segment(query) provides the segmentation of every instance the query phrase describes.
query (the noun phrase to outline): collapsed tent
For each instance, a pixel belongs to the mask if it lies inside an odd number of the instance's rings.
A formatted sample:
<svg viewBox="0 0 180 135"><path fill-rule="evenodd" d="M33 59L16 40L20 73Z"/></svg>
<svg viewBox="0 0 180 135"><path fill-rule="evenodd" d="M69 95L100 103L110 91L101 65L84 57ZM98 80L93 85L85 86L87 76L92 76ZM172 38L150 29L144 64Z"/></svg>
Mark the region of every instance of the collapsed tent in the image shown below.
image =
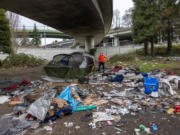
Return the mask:
<svg viewBox="0 0 180 135"><path fill-rule="evenodd" d="M94 69L94 57L86 53L78 52L74 52L76 53L66 54L61 54L54 56L52 61L47 65L44 67L43 74L47 76L61 78L67 79L71 79L80 78L85 76L92 72Z"/></svg>

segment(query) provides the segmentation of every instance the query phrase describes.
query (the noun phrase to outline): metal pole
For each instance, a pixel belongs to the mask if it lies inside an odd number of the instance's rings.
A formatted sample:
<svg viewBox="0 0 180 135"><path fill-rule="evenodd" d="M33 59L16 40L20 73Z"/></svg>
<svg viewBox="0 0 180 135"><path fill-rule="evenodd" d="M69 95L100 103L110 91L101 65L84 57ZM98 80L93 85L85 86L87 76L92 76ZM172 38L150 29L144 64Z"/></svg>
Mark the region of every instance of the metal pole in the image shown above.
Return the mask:
<svg viewBox="0 0 180 135"><path fill-rule="evenodd" d="M46 26L44 24L44 40L46 46L46 39L45 28Z"/></svg>
<svg viewBox="0 0 180 135"><path fill-rule="evenodd" d="M119 42L119 55L120 53L120 40Z"/></svg>

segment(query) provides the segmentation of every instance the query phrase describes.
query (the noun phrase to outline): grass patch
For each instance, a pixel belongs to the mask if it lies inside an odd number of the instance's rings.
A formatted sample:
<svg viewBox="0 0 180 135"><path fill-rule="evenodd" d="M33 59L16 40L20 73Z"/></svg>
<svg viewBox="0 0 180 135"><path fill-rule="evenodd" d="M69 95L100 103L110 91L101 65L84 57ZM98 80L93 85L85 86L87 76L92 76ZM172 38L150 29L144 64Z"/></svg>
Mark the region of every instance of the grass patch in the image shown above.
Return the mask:
<svg viewBox="0 0 180 135"><path fill-rule="evenodd" d="M147 56L143 56L143 49L140 49L135 52L133 52L125 54L116 55L110 58L109 64L114 65L122 65L126 67L137 66L139 67L141 71L146 72L148 72L154 69L163 69L170 70L176 68L180 68L180 62L172 61L164 61L157 59L156 55L157 56L162 56L166 57L166 46L161 46L159 47L155 47L155 57ZM180 56L180 45L177 45L172 47L172 52L174 52L170 55L167 56Z"/></svg>
<svg viewBox="0 0 180 135"><path fill-rule="evenodd" d="M167 62L157 60L151 61L146 60L142 60L140 61L136 61L132 62L134 61L124 62L121 64L126 67L137 66L139 67L142 72L148 72L153 70L154 69L164 69L169 70L175 68L173 67L177 67L179 66L180 68L180 64L178 64L178 63L174 61L166 63Z"/></svg>
<svg viewBox="0 0 180 135"><path fill-rule="evenodd" d="M14 54L16 55L11 55L7 57L7 58L0 62L0 67L3 68L19 67L30 66L32 67L41 65L45 63L45 60L38 58L35 57L30 55L22 54Z"/></svg>

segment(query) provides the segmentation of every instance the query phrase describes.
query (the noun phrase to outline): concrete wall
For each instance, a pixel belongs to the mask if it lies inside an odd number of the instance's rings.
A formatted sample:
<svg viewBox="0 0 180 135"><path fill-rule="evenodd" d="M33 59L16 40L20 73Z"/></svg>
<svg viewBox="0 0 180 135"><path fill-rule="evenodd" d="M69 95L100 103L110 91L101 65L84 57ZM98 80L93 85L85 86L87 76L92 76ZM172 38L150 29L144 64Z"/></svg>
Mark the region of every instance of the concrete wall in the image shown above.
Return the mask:
<svg viewBox="0 0 180 135"><path fill-rule="evenodd" d="M73 52L77 52L78 51L82 52L85 50L78 48L79 49L63 48L19 48L17 52L19 53L23 53L28 54L41 58L48 60L52 60L53 56L59 54L68 54ZM143 47L144 46L137 46L130 45L126 46L110 47L103 47L97 48L96 57L97 58L102 51L106 56L110 57L117 54L121 54L130 52L135 51L135 50ZM4 54L0 54L0 60L4 59L9 55Z"/></svg>
<svg viewBox="0 0 180 135"><path fill-rule="evenodd" d="M18 48L18 53L23 53L32 55L38 57L49 60L52 60L53 56L59 54L68 54L74 52L80 51L81 52L85 50L79 48L79 49L63 48L20 48L19 50Z"/></svg>
<svg viewBox="0 0 180 135"><path fill-rule="evenodd" d="M113 55L119 54L130 53L128 52L136 51L136 50L141 48L144 46L135 45L137 46L131 45L126 45L128 46L124 46L110 47L99 47L97 50L96 55L96 59L98 57L101 52L108 57L115 56Z"/></svg>
<svg viewBox="0 0 180 135"><path fill-rule="evenodd" d="M4 54L0 53L0 60L4 60L8 55L9 54Z"/></svg>

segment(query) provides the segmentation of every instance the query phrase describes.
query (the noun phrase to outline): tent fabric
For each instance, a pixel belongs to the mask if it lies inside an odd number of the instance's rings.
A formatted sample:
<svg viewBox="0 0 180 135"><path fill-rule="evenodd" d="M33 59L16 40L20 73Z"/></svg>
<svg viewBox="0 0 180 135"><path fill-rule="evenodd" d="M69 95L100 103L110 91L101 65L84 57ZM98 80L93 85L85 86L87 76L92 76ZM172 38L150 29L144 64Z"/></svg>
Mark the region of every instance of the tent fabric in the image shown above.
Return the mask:
<svg viewBox="0 0 180 135"><path fill-rule="evenodd" d="M44 75L52 77L62 78L67 79L74 79L83 77L87 75L93 71L94 69L94 57L88 54L84 53L76 52L77 53L72 53L68 55L66 54L60 54L53 57L53 59L49 64L44 67L43 74Z"/></svg>

